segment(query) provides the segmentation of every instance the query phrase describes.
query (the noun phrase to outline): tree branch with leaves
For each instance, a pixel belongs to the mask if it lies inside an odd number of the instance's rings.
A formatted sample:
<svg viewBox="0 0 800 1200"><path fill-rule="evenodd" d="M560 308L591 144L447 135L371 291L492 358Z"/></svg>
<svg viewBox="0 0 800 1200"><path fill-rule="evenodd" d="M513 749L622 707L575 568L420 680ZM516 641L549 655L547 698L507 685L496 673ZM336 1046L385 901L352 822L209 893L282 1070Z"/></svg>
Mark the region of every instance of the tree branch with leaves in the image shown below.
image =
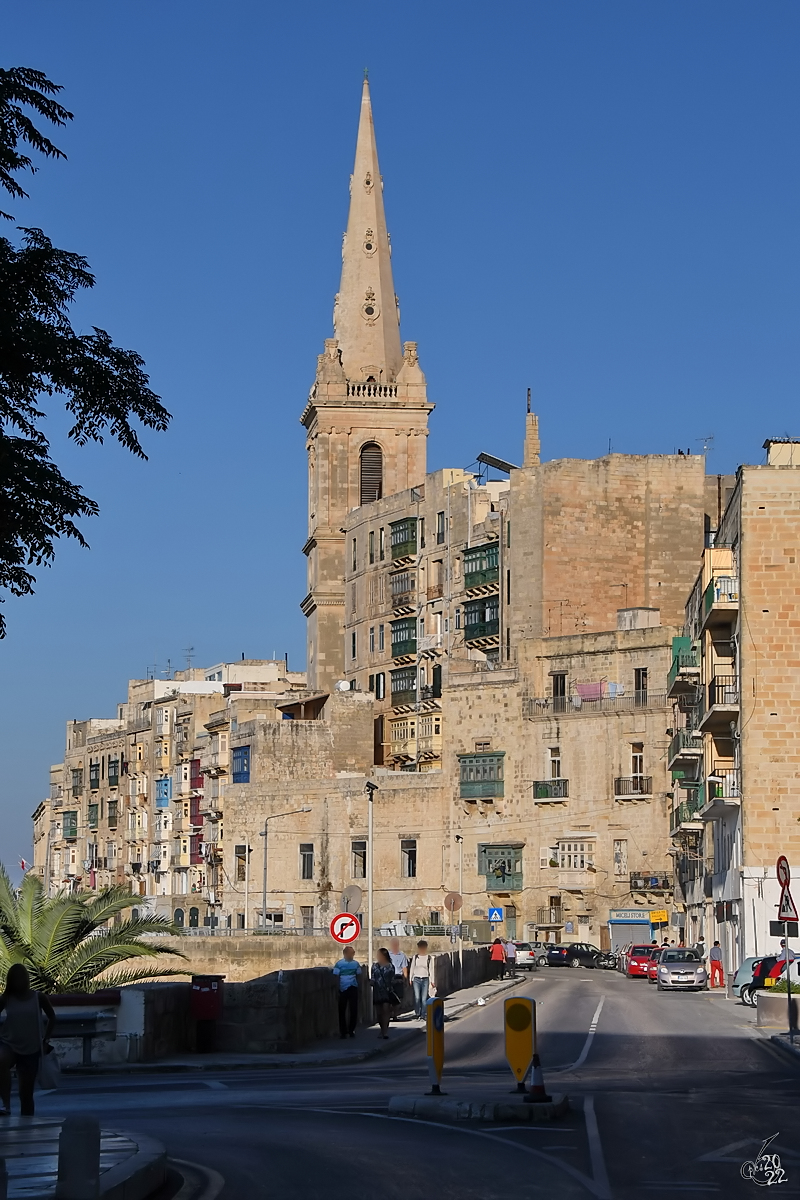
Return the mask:
<svg viewBox="0 0 800 1200"><path fill-rule="evenodd" d="M58 538L67 537L87 545L76 521L98 514L98 505L65 477L50 456L50 444L42 428L48 398L61 396L74 421L67 435L79 446L113 437L137 457L146 459L135 424L159 431L167 429L171 417L151 388L141 355L115 346L107 332L95 327L89 334L74 331L68 313L78 291L92 288L95 281L85 257L57 249L40 229L22 228L21 246L0 237L0 587L19 597L34 592L35 576L31 568L52 563ZM20 67L0 70L0 187L17 199L28 198L16 175L38 169L23 149L27 146L49 158L66 157L37 127L25 109L63 127L73 116L53 98L62 89L37 70ZM0 614L0 638L6 635L5 621Z"/></svg>

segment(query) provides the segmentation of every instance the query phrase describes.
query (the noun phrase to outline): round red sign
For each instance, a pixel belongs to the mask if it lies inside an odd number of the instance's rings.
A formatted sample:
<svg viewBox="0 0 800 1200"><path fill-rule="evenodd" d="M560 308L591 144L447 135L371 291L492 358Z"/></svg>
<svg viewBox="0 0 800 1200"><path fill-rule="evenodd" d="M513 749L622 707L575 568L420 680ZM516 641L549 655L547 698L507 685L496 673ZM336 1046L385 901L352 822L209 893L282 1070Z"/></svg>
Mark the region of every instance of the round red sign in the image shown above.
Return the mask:
<svg viewBox="0 0 800 1200"><path fill-rule="evenodd" d="M339 944L349 944L357 939L361 931L361 926L357 916L349 913L339 913L330 921L330 934Z"/></svg>

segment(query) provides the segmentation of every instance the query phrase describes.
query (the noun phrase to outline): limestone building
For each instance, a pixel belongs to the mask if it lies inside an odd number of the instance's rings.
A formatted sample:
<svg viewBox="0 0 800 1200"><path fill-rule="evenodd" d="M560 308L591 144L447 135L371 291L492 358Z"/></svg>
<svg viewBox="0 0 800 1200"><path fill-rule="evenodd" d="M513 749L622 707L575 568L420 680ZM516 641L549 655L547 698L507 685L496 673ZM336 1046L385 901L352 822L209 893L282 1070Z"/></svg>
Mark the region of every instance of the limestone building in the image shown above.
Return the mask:
<svg viewBox="0 0 800 1200"><path fill-rule="evenodd" d="M774 867L779 854L786 855L792 867L800 863L800 803L797 794L800 771L799 661L800 601L797 537L800 526L800 445L797 439L768 439L766 465L741 466L687 602L684 636L675 641L668 686L674 705L674 732L668 757L675 785L671 821L690 940L721 941L729 965L778 946L769 933L769 920L776 920L780 891Z"/></svg>
<svg viewBox="0 0 800 1200"><path fill-rule="evenodd" d="M97 886L108 878L128 879L149 904L191 923L300 931L324 927L349 884L367 885L367 780L374 784L375 924L401 919L429 929L449 922L444 896L460 892L463 922L486 935L490 909L502 908L504 934L609 944L636 937L675 912L671 823L676 719L670 663L684 632L685 605L711 532L721 526L727 480L707 476L702 456L610 454L596 460L542 460L537 416L528 410L518 466L475 447L500 480L456 466L427 473L425 448L430 405L415 343L402 343L369 92L364 83L333 338L326 340L302 419L308 450L308 498L307 681L270 665L231 664L196 680L134 681L116 722L78 724L54 777L54 799L37 816L37 861L53 885ZM108 815L113 801L118 830L113 837Z"/></svg>

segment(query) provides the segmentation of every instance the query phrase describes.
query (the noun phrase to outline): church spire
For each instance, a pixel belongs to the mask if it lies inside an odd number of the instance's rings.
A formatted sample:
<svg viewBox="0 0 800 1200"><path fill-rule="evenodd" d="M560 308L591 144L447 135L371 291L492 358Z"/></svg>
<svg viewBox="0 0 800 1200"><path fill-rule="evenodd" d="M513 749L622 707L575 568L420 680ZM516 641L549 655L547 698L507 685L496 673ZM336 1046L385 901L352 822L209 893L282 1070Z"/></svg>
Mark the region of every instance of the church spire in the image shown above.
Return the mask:
<svg viewBox="0 0 800 1200"><path fill-rule="evenodd" d="M346 378L355 381L394 382L403 362L400 339L398 306L393 284L389 239L386 224L368 80L365 73L362 96L354 169L351 179L349 218L342 251L343 260L340 288L334 308L334 325Z"/></svg>

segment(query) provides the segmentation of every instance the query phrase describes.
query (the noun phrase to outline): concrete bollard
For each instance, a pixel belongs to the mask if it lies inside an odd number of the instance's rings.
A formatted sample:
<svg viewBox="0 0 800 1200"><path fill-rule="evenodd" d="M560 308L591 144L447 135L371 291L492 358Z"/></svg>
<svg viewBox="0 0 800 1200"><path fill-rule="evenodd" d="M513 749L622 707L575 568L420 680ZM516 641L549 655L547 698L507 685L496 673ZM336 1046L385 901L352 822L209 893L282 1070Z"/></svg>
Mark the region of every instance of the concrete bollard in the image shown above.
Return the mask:
<svg viewBox="0 0 800 1200"><path fill-rule="evenodd" d="M5 1159L0 1158L0 1200L7 1200L8 1184L8 1176Z"/></svg>
<svg viewBox="0 0 800 1200"><path fill-rule="evenodd" d="M57 1200L98 1200L100 1167L100 1124L92 1118L75 1116L66 1118L63 1123L59 1139L58 1172L55 1196Z"/></svg>

